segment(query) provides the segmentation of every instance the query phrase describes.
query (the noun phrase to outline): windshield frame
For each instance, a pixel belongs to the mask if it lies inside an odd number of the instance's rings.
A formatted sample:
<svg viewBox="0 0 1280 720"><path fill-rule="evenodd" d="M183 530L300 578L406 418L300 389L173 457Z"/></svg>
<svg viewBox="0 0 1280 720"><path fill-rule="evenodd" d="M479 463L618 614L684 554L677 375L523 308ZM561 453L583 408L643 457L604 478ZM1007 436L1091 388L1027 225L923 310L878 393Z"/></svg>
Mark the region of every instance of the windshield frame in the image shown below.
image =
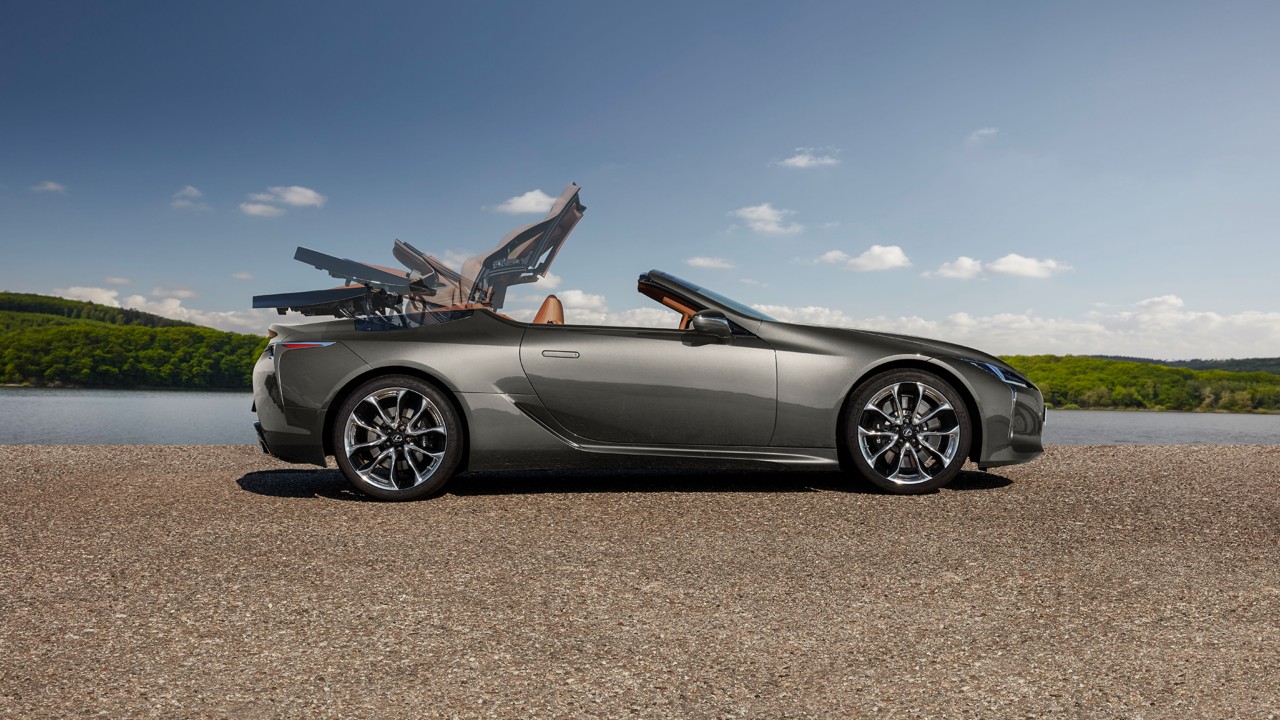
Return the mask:
<svg viewBox="0 0 1280 720"><path fill-rule="evenodd" d="M702 300L704 305L710 305L739 316L745 319L766 322L777 322L776 319L756 309L716 292L666 272L654 269L644 274L640 277L641 282L660 279L673 289L687 293L698 299Z"/></svg>

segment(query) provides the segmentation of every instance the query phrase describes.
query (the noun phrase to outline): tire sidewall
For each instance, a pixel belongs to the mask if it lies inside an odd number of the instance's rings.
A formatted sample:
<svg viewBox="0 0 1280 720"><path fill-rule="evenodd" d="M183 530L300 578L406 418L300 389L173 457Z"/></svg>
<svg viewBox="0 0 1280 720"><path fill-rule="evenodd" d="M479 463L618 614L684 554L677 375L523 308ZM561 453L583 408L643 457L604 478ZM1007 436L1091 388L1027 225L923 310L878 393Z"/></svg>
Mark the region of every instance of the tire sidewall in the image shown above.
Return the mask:
<svg viewBox="0 0 1280 720"><path fill-rule="evenodd" d="M461 462L464 443L461 424L452 401L444 392L434 385L415 377L404 375L389 375L372 379L360 385L348 395L340 406L332 427L332 446L337 464L346 479L363 493L382 500L401 501L421 499L439 492L454 474ZM348 418L357 405L373 392L393 387L406 389L420 394L430 400L439 410L447 435L446 450L439 466L431 478L416 487L394 491L372 485L359 476L347 457L345 451L345 429Z"/></svg>
<svg viewBox="0 0 1280 720"><path fill-rule="evenodd" d="M953 383L934 373L912 369L899 369L879 373L858 386L853 392L844 416L842 442L850 459L861 476L881 489L894 494L921 494L936 490L947 485L959 474L969 454L973 433L967 406ZM950 465L937 476L927 482L912 484L895 483L883 477L871 467L862 454L855 431L863 409L873 396L891 384L921 382L939 391L954 408L960 430L956 453Z"/></svg>

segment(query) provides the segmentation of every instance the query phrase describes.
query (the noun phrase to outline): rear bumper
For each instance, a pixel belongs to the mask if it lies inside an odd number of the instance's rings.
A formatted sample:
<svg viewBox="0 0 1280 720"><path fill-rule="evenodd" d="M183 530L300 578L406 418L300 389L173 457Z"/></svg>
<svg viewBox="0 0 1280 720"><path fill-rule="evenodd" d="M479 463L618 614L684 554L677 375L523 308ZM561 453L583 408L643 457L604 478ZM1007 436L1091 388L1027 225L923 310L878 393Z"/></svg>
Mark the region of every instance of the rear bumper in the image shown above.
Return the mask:
<svg viewBox="0 0 1280 720"><path fill-rule="evenodd" d="M259 441L262 452L269 455L271 454L261 422L257 421L254 421L253 425Z"/></svg>
<svg viewBox="0 0 1280 720"><path fill-rule="evenodd" d="M255 366L253 382L254 390L254 406L257 416L254 426L262 449L267 454L288 462L312 464L322 466L327 464L323 446L323 412L317 409L286 407L273 359L264 353Z"/></svg>

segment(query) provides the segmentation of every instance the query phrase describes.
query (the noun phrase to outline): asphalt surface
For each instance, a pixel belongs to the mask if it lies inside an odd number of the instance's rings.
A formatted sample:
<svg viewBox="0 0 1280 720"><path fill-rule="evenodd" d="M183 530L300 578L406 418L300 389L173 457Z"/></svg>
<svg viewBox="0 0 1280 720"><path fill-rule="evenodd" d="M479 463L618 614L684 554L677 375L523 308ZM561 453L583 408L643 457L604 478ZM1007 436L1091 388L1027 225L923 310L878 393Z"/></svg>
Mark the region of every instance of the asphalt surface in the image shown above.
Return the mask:
<svg viewBox="0 0 1280 720"><path fill-rule="evenodd" d="M962 475L953 488L923 497L889 497L836 473L645 472L488 474L458 477L442 497L406 505L364 501L333 471L285 466L248 447L0 447L0 717L387 717L745 717L976 717L1268 718L1280 716L1279 446L1058 446L1032 465Z"/></svg>

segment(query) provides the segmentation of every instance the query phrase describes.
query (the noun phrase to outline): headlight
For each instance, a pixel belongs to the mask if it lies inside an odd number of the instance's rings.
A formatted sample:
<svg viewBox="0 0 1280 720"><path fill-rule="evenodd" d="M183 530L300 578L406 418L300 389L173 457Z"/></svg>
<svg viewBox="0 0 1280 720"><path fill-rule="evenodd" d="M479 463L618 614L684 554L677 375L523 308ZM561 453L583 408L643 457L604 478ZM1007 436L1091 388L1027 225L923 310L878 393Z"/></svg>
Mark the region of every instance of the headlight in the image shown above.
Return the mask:
<svg viewBox="0 0 1280 720"><path fill-rule="evenodd" d="M1013 387L1030 388L1031 384L1029 380L1017 373L1011 370L1002 368L992 363L965 358L963 358L964 361L974 366L984 370L990 373L1006 384Z"/></svg>

